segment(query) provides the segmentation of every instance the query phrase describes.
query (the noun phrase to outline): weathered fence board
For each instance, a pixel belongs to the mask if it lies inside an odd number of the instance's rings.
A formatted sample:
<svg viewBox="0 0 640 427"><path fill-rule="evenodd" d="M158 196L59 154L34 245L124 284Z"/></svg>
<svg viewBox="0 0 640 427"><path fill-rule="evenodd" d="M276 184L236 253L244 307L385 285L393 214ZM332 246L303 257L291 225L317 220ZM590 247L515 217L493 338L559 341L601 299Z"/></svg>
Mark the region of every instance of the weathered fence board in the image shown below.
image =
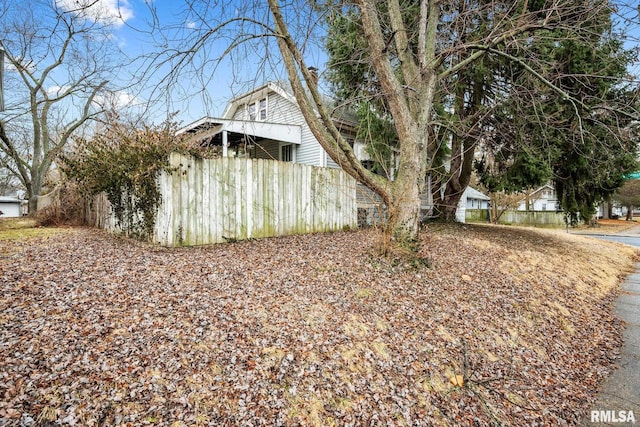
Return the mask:
<svg viewBox="0 0 640 427"><path fill-rule="evenodd" d="M172 154L169 161L173 172L160 174L158 185L163 199L157 213L153 238L156 243L167 246L198 245L245 239L314 232L333 231L357 226L356 181L341 170L268 160L224 158L214 159L198 159L177 154ZM102 205L107 198L95 198L92 224L113 230L117 229L113 218L107 218L109 210Z"/></svg>
<svg viewBox="0 0 640 427"><path fill-rule="evenodd" d="M498 224L520 225L542 227L562 227L566 226L564 213L552 211L525 211L507 210L499 217ZM487 222L488 216L488 209L466 209L466 222Z"/></svg>

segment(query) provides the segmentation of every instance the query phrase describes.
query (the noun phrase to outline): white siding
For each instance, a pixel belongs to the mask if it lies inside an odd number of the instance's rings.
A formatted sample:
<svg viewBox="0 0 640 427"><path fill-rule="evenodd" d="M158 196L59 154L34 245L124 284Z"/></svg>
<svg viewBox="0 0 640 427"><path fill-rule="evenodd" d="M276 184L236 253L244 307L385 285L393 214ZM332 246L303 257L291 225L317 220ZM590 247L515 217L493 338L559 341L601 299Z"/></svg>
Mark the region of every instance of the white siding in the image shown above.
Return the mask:
<svg viewBox="0 0 640 427"><path fill-rule="evenodd" d="M333 168L337 168L340 166L335 162L333 160L325 151L326 162L326 166L329 167Z"/></svg>
<svg viewBox="0 0 640 427"><path fill-rule="evenodd" d="M254 103L258 100L267 97L267 117L265 122L296 125L301 126L301 142L296 151L296 163L335 168L341 167L329 157L313 135L294 99L282 95L277 84L270 84L259 89L254 93L234 102L236 104L227 111L232 116L225 118L236 120L249 120L249 114L246 103ZM365 154L362 146L356 146L358 158L369 158ZM267 92L264 88L269 88Z"/></svg>
<svg viewBox="0 0 640 427"><path fill-rule="evenodd" d="M323 152L321 147L312 133L297 105L293 103L289 100L274 92L270 92L268 100L269 104L269 120L278 123L286 123L302 125L302 134L301 143L296 152L296 163L299 163L318 166L323 166L321 159Z"/></svg>
<svg viewBox="0 0 640 427"><path fill-rule="evenodd" d="M535 199L531 198L529 202L530 204L530 210L535 211L555 211L557 204L557 199L553 198L543 198ZM524 201L519 204L518 210L523 211L527 211L526 202Z"/></svg>
<svg viewBox="0 0 640 427"><path fill-rule="evenodd" d="M267 114L267 122L298 125L302 127L302 134L301 143L296 150L296 163L299 163L318 166L323 166L323 159L324 151L319 144L312 133L297 105L276 92L270 91L267 96L268 101ZM247 120L249 119L247 110L244 105L239 105L232 116L233 120ZM274 154L275 152L268 150L270 154ZM273 158L278 159L277 155Z"/></svg>
<svg viewBox="0 0 640 427"><path fill-rule="evenodd" d="M270 92L268 95L268 121L277 123L290 124L301 124L305 123L304 118L296 105L289 100L274 92Z"/></svg>
<svg viewBox="0 0 640 427"><path fill-rule="evenodd" d="M248 112L245 105L240 105L236 110L232 118L234 120L249 120Z"/></svg>
<svg viewBox="0 0 640 427"><path fill-rule="evenodd" d="M324 155L324 151L311 132L307 124L305 122L302 126L302 139L301 144L298 148L296 155L297 162L299 163L318 166L325 166L322 162L322 156Z"/></svg>
<svg viewBox="0 0 640 427"><path fill-rule="evenodd" d="M465 223L466 221L466 211L467 199L467 195L466 190L462 195L459 201L456 211L456 221L461 223Z"/></svg>

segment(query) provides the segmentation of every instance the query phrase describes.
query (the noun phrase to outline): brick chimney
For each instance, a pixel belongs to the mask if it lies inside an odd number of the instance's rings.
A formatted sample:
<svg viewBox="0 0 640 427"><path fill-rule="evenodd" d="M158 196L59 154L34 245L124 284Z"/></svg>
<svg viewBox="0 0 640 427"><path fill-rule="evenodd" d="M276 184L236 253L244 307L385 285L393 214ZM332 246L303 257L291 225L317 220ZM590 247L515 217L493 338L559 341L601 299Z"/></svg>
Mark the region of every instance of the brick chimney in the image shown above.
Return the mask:
<svg viewBox="0 0 640 427"><path fill-rule="evenodd" d="M312 80L315 86L316 85L317 87L319 78L318 73L318 68L314 67L315 66L309 66L308 69L312 76Z"/></svg>

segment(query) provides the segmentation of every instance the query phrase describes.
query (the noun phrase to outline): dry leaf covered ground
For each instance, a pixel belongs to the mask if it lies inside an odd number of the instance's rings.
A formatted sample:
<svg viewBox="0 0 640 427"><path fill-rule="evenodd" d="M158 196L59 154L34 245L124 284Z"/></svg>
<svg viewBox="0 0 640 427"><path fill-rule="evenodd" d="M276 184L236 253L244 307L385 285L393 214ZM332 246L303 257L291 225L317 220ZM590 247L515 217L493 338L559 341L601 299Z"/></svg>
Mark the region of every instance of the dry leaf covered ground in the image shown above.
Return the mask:
<svg viewBox="0 0 640 427"><path fill-rule="evenodd" d="M95 230L81 229L40 239L0 241L0 351L0 425L361 425L575 425L593 400L599 384L608 373L620 343L620 322L610 314L618 280L633 264L634 251L603 242L548 232L484 226L433 226L424 233L421 252L432 264L428 268L372 256L377 234L373 230L277 238L198 248L163 249L116 238Z"/></svg>

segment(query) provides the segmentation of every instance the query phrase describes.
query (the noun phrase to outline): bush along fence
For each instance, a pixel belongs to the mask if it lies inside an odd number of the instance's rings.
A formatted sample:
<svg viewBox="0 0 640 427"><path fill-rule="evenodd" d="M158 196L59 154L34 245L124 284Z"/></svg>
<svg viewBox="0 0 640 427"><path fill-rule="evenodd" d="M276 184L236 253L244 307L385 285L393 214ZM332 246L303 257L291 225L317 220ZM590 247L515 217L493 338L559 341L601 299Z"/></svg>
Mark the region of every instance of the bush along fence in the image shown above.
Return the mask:
<svg viewBox="0 0 640 427"><path fill-rule="evenodd" d="M356 182L342 170L269 160L232 158L202 159L174 153L170 157L170 167L168 172L162 172L158 179L161 200L156 213L152 238L154 242L166 246L201 245L229 241L315 232L336 231L357 226ZM116 232L130 234L138 228L135 223L119 223L109 208L107 199L102 195L95 198L86 215L87 220L90 224ZM132 221L140 220L135 214Z"/></svg>

